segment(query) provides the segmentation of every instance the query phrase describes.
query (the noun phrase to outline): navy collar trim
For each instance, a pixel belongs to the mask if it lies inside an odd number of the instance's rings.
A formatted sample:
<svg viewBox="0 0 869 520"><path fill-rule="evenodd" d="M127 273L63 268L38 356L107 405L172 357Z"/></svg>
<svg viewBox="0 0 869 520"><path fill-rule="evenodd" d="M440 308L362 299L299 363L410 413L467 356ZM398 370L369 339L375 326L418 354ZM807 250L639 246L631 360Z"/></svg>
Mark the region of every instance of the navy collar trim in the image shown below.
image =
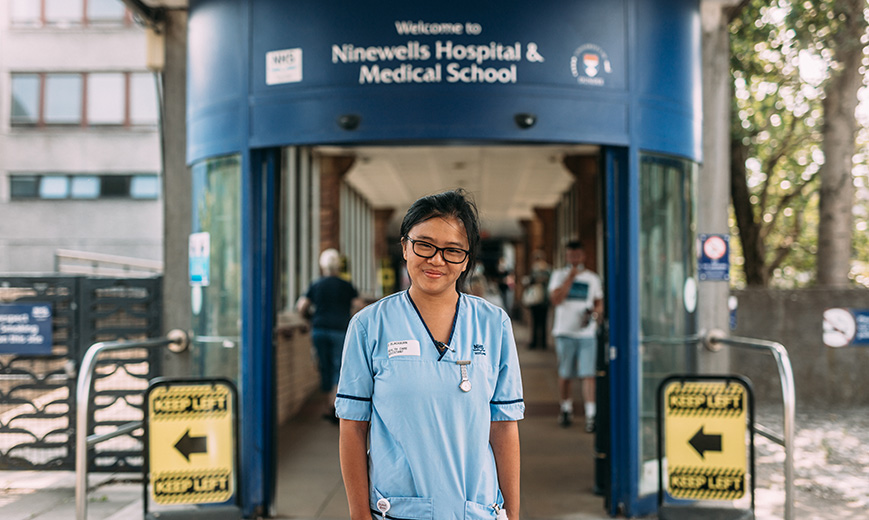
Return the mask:
<svg viewBox="0 0 869 520"><path fill-rule="evenodd" d="M408 289L406 293L408 299L433 343L433 344L439 353L438 361L440 361L445 355L448 350L455 350L450 347L455 330L459 309L462 299L462 293L457 291L458 296L455 309L449 338L447 343L445 344L435 339L432 334L410 294Z"/></svg>

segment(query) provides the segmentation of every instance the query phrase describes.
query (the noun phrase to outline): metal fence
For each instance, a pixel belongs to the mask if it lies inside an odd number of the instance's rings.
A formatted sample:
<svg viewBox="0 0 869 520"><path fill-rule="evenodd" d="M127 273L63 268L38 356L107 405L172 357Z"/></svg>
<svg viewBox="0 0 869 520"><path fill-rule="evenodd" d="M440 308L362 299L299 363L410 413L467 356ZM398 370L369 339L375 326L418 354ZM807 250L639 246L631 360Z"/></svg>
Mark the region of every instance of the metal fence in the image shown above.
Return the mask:
<svg viewBox="0 0 869 520"><path fill-rule="evenodd" d="M75 393L77 369L88 346L99 341L132 340L160 335L161 281L160 277L123 279L49 275L0 277L0 303L49 303L52 308L52 349L49 355L0 354L0 469L71 470L75 469ZM90 434L114 430L119 425L144 418L142 396L150 380L160 372L159 355L146 349L126 351L102 358L97 366L90 408L95 420ZM143 463L142 431L138 430L101 444L89 454L89 471L139 471Z"/></svg>

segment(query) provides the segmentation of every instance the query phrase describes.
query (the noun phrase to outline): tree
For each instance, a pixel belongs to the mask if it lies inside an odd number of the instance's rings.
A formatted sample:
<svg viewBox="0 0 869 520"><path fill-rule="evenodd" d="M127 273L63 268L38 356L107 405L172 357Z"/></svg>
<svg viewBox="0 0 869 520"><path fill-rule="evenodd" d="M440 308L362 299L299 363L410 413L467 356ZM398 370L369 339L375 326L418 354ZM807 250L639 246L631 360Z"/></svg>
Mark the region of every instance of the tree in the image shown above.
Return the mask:
<svg viewBox="0 0 869 520"><path fill-rule="evenodd" d="M800 75L799 56L793 40L793 33L783 24L787 12L768 6L766 1L753 0L742 3L735 11L731 23L731 68L734 84L734 93L731 138L731 198L743 255L745 280L748 285L768 286L786 262L793 276L800 275L804 281L811 269L815 248L813 233L804 232L813 219L811 210L817 203L817 179L822 161L818 145L823 137L820 131L821 92L807 83Z"/></svg>
<svg viewBox="0 0 869 520"><path fill-rule="evenodd" d="M846 286L850 284L849 275L852 248L854 191L852 172L857 124L855 113L858 103L858 91L862 87L865 70L862 66L867 26L866 14L867 0L805 0L793 6L791 17L798 41L802 43L805 51L823 58L830 72L824 86L823 112L824 116L823 139L824 164L821 170L819 211L817 283L828 286Z"/></svg>
<svg viewBox="0 0 869 520"><path fill-rule="evenodd" d="M853 190L851 171L855 145L857 92L862 84L863 72L859 67L863 56L866 0L811 0L802 2L745 0L731 12L731 66L734 83L731 152L731 191L734 215L744 257L745 283L764 286L777 283L795 286L808 284L816 271L819 283L834 285L847 284L851 254Z"/></svg>

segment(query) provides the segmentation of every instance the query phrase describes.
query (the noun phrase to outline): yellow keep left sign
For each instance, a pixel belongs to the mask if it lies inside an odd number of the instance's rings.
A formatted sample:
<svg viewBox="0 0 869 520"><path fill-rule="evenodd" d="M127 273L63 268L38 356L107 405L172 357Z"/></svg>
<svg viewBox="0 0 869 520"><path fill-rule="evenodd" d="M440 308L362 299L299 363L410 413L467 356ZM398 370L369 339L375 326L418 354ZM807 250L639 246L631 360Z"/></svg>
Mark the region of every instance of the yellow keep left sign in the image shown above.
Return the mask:
<svg viewBox="0 0 869 520"><path fill-rule="evenodd" d="M235 390L228 381L208 381L198 382L161 380L152 384L147 395L148 417L147 423L149 470L151 496L156 504L188 504L221 503L231 499L234 493L235 469Z"/></svg>
<svg viewBox="0 0 869 520"><path fill-rule="evenodd" d="M749 405L746 387L738 380L709 382L686 382L672 381L664 388L665 424L665 445L668 481L667 490L672 497L708 500L734 500L742 497L746 490L747 451L746 422Z"/></svg>

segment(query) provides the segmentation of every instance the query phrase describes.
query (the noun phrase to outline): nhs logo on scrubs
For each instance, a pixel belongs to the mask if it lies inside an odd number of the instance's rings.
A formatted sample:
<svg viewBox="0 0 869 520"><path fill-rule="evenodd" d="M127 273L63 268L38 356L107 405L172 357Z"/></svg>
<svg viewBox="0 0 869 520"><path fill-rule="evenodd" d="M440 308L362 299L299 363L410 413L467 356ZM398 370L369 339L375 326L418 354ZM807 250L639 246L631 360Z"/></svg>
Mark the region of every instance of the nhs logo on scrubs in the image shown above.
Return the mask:
<svg viewBox="0 0 869 520"><path fill-rule="evenodd" d="M474 346L473 344L473 351L474 355L486 355L486 353L484 345L479 344L475 344Z"/></svg>

